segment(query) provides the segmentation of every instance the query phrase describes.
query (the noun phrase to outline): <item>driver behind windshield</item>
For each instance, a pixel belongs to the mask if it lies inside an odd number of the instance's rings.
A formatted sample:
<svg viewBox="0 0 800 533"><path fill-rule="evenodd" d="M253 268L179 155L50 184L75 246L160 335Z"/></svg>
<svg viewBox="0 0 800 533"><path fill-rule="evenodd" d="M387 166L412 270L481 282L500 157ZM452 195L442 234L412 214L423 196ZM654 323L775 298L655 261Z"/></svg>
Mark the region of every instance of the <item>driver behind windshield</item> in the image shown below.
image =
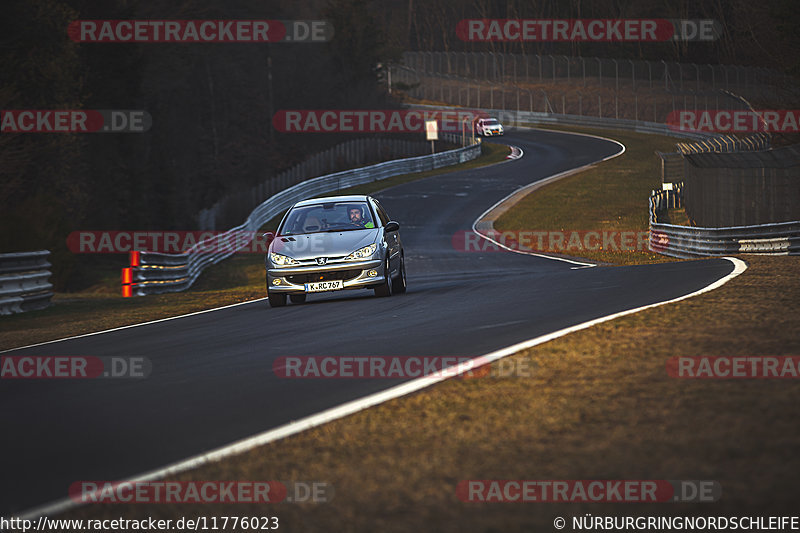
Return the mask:
<svg viewBox="0 0 800 533"><path fill-rule="evenodd" d="M363 211L361 207L357 206L353 206L348 209L350 223L361 228L374 228L374 224L370 221L365 220L363 216Z"/></svg>

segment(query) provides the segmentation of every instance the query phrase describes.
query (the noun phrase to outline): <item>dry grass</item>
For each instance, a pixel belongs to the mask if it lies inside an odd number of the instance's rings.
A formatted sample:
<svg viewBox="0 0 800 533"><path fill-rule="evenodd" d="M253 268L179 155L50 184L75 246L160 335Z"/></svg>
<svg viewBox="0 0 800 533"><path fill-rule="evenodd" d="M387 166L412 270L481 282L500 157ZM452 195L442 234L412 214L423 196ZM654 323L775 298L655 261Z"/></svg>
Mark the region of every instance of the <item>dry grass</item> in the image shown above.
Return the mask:
<svg viewBox="0 0 800 533"><path fill-rule="evenodd" d="M87 517L174 517L194 515L278 515L286 531L549 531L555 516L594 515L736 515L793 513L796 509L795 477L800 465L797 452L800 447L800 384L795 380L696 381L669 379L664 368L667 358L680 355L797 355L800 350L800 257L750 257L750 269L720 289L688 300L648 310L563 337L511 357L529 359L537 370L528 378L453 380L184 475L180 479L281 479L329 481L335 488L335 498L327 504L280 504L272 506L110 506L79 509L69 515ZM463 503L454 496L457 482L470 479L709 479L722 483L722 500L712 504L499 504Z"/></svg>
<svg viewBox="0 0 800 533"><path fill-rule="evenodd" d="M541 231L588 230L627 231L647 231L649 227L647 208L648 197L653 189L660 189L660 162L654 151L672 151L677 139L653 135L645 135L628 132L582 128L546 128L594 134L618 140L626 146L626 151L620 156L598 164L587 170L552 183L532 192L500 216L493 224L498 231L536 230ZM580 253L569 251L571 255L605 263L626 265L670 261L670 259L647 250L618 251L604 250L587 250Z"/></svg>

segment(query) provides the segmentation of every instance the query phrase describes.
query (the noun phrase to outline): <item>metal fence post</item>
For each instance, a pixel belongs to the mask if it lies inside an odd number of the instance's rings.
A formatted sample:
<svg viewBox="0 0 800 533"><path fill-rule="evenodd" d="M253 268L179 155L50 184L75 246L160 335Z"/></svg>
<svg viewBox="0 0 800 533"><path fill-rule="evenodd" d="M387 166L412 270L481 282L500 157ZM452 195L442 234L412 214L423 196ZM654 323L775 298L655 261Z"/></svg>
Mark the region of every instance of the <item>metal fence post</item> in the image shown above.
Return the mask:
<svg viewBox="0 0 800 533"><path fill-rule="evenodd" d="M582 69L583 87L586 88L586 77L585 60L582 56L580 59L582 67Z"/></svg>
<svg viewBox="0 0 800 533"><path fill-rule="evenodd" d="M631 65L632 71L632 90L634 91L636 90L635 75L635 65L633 61L633 60L630 59L628 60Z"/></svg>
<svg viewBox="0 0 800 533"><path fill-rule="evenodd" d="M594 58L597 60L598 64L598 84L601 88L602 86L602 60L599 58Z"/></svg>
<svg viewBox="0 0 800 533"><path fill-rule="evenodd" d="M542 59L541 55L537 54L538 63L538 67L539 81L541 84L542 80Z"/></svg>

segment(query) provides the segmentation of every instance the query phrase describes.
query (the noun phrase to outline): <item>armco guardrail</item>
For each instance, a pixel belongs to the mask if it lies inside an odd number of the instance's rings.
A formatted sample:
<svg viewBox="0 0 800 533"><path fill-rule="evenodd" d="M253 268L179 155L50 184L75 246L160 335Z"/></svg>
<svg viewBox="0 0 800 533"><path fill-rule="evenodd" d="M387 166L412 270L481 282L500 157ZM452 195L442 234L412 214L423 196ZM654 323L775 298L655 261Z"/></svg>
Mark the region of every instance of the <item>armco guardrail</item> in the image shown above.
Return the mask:
<svg viewBox="0 0 800 533"><path fill-rule="evenodd" d="M680 205L682 188L679 184L675 191L654 191L650 198L650 250L680 258L687 258L738 253L796 254L800 249L800 221L784 223L722 228L701 228L657 223L657 211ZM553 124L585 126L627 130L700 140L708 140L723 137L718 135L696 132L674 131L665 124L624 119L605 118L522 111L511 111L496 109L474 109L495 117L504 125L539 124ZM729 144L731 150L751 149L752 144ZM419 109L442 109L442 106L413 105ZM767 137L763 142L770 142Z"/></svg>
<svg viewBox="0 0 800 533"><path fill-rule="evenodd" d="M46 308L50 305L53 294L52 285L47 281L51 273L48 269L51 265L47 260L50 252L45 250L25 253L12 253L0 254L0 314L5 315Z"/></svg>
<svg viewBox="0 0 800 533"><path fill-rule="evenodd" d="M747 253L786 255L800 255L800 221L757 225L714 228L697 227L658 223L658 213L669 206L673 207L680 204L680 188L675 191L654 191L649 200L650 224L649 249L664 255L686 259L692 258Z"/></svg>
<svg viewBox="0 0 800 533"><path fill-rule="evenodd" d="M195 217L200 230L214 230L220 227L229 227L238 223L242 213L248 212L267 198L281 191L310 178L328 174L346 169L361 167L376 161L413 157L430 154L430 146L428 142L416 136L412 139L362 137L349 140L338 144L324 151L310 154L301 162L292 167L272 176L252 187L235 190L221 197L212 206L202 209Z"/></svg>
<svg viewBox="0 0 800 533"><path fill-rule="evenodd" d="M390 161L362 168L344 171L307 180L274 195L254 209L243 224L198 244L184 254L169 254L142 252L132 256L131 267L122 270L123 296L137 296L182 291L190 287L205 268L223 260L250 243L255 232L264 224L298 201L318 195L384 179L401 174L423 172L475 159L480 154L481 146L479 142L472 145L430 155ZM440 138L460 145L461 136L440 134Z"/></svg>
<svg viewBox="0 0 800 533"><path fill-rule="evenodd" d="M649 133L698 140L706 140L718 137L718 135L701 132L678 131L671 129L665 124L661 123L623 119L616 119L612 118L537 112L484 108L468 108L473 111L497 118L505 126L512 127L530 124L543 125L564 125L583 126L599 128L627 130L643 133ZM409 106L414 109L427 110L436 110L449 109L458 110L463 108L448 106L435 106L416 104Z"/></svg>

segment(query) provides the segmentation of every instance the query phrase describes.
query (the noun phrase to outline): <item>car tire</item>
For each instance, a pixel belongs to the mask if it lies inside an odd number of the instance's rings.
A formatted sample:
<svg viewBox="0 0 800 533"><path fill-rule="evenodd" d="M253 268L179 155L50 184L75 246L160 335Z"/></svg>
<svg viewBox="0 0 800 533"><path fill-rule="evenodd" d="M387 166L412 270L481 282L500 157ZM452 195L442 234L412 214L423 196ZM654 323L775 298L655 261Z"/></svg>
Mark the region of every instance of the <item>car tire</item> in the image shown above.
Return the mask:
<svg viewBox="0 0 800 533"><path fill-rule="evenodd" d="M407 285L405 263L404 257L401 254L401 262L399 271L399 275L393 284L393 291L398 294L405 293L407 289Z"/></svg>
<svg viewBox="0 0 800 533"><path fill-rule="evenodd" d="M391 277L390 268L389 258L387 254L384 267L385 278L383 283L377 287L375 287L374 292L377 297L387 297L392 295L393 291L393 281Z"/></svg>
<svg viewBox="0 0 800 533"><path fill-rule="evenodd" d="M307 295L305 294L290 294L289 297L292 303L296 304L300 304L305 303Z"/></svg>
<svg viewBox="0 0 800 533"><path fill-rule="evenodd" d="M268 290L268 298L270 307L282 307L286 305L287 299L286 294L270 292Z"/></svg>

